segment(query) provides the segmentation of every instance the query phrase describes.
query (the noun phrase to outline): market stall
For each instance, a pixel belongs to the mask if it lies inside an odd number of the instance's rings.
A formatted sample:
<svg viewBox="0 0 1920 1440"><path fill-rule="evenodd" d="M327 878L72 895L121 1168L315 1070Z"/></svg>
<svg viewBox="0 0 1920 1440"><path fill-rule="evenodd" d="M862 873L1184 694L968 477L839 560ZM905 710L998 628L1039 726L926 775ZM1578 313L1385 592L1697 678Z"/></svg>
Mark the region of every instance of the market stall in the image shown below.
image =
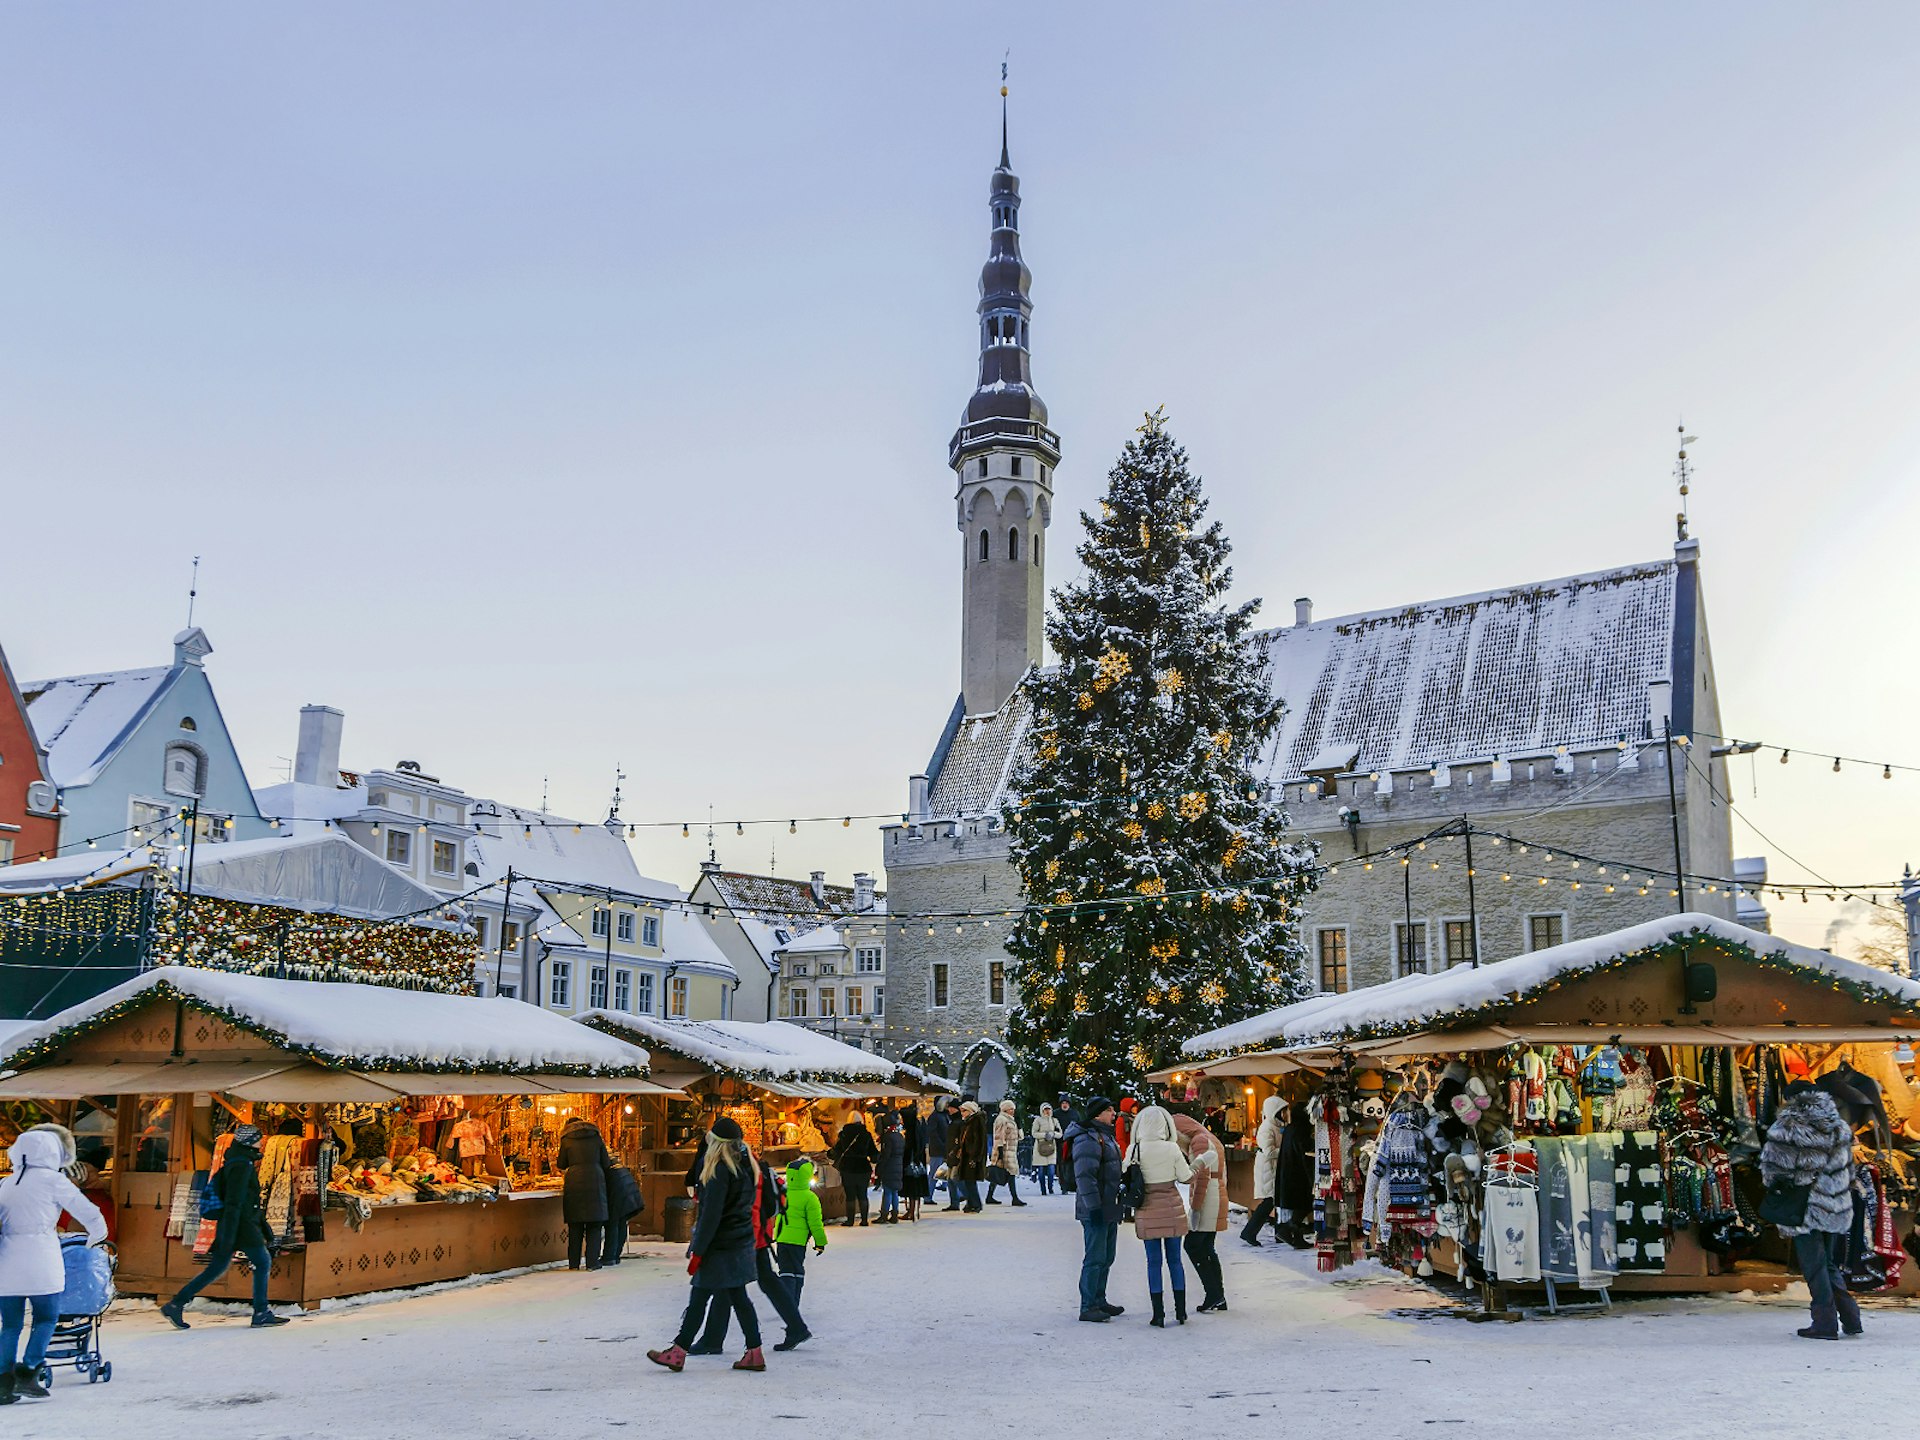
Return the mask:
<svg viewBox="0 0 1920 1440"><path fill-rule="evenodd" d="M195 1271L199 1193L238 1123L256 1123L267 1133L260 1165L275 1255L270 1294L275 1301L316 1305L321 1299L513 1269L565 1258L565 1234L552 1149L565 1119L657 1094L645 1050L522 1003L357 984L292 980L165 966L12 1035L0 1055L0 1111L16 1125L32 1110L71 1126L111 1208L123 1292L153 1294L173 1289ZM241 1265L208 1291L216 1297L243 1297L251 1284Z"/></svg>
<svg viewBox="0 0 1920 1440"><path fill-rule="evenodd" d="M644 1104L644 1133L652 1145L636 1165L648 1202L645 1216L657 1221L668 1213L666 1199L686 1196L685 1179L701 1138L721 1113L738 1121L749 1144L770 1164L782 1167L805 1154L817 1161L816 1191L829 1218L845 1212L838 1173L822 1160L837 1130L852 1110L911 1102L941 1083L902 1075L896 1063L823 1034L784 1022L662 1020L618 1011L597 1010L576 1017L586 1026L646 1048L658 1069L657 1080L684 1093Z"/></svg>
<svg viewBox="0 0 1920 1440"><path fill-rule="evenodd" d="M1161 1077L1181 1090L1244 1075L1313 1114L1317 1157L1313 1228L1323 1271L1370 1255L1409 1271L1476 1282L1496 1309L1510 1291L1585 1292L1602 1304L1612 1291L1766 1290L1789 1282L1786 1248L1758 1217L1760 1143L1790 1080L1805 1077L1831 1092L1856 1128L1857 1223L1846 1268L1860 1292L1920 1290L1902 1247L1920 1194L1920 1102L1912 1085L1913 1039L1920 1034L1920 984L1701 914L1686 914L1476 967L1463 967L1309 1000L1186 1041L1189 1067Z"/></svg>

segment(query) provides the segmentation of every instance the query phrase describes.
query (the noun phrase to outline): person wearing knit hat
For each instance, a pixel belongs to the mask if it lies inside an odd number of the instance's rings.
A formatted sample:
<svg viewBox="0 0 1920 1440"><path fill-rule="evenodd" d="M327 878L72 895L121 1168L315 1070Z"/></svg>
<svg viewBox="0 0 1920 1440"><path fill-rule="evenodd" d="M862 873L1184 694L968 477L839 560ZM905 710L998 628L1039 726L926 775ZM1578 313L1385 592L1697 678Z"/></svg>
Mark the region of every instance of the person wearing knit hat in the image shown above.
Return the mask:
<svg viewBox="0 0 1920 1440"><path fill-rule="evenodd" d="M707 1137L706 1157L698 1177L699 1207L687 1253L691 1293L675 1341L665 1349L647 1351L649 1360L677 1373L682 1370L712 1302L729 1307L741 1324L747 1352L732 1368L749 1372L766 1369L758 1318L746 1287L758 1277L756 1219L762 1227L773 1218L763 1212L760 1166L746 1144L739 1123L722 1115L713 1122Z"/></svg>
<svg viewBox="0 0 1920 1440"><path fill-rule="evenodd" d="M1074 1174L1075 1214L1083 1229L1083 1260L1080 1277L1080 1321L1104 1324L1125 1309L1108 1301L1105 1293L1116 1250L1121 1201L1121 1156L1113 1135L1115 1109L1112 1101L1102 1096L1088 1100L1083 1119L1075 1119L1069 1127L1066 1142Z"/></svg>
<svg viewBox="0 0 1920 1440"><path fill-rule="evenodd" d="M258 1170L263 1133L259 1125L242 1123L233 1133L222 1166L208 1181L201 1203L201 1214L215 1219L215 1232L203 1269L159 1309L176 1329L190 1329L183 1312L186 1304L227 1271L237 1251L245 1256L252 1270L252 1326L263 1328L289 1323L269 1309L268 1292L271 1262Z"/></svg>

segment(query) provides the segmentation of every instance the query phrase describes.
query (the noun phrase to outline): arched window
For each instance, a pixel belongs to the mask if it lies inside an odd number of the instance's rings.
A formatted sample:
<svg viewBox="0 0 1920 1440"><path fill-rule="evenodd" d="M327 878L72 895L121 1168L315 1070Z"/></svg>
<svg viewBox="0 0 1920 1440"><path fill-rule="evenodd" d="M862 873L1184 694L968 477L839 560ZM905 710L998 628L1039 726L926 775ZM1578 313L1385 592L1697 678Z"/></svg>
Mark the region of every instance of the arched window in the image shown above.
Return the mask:
<svg viewBox="0 0 1920 1440"><path fill-rule="evenodd" d="M1008 532L1008 557L1010 561L1017 562L1020 558L1020 539L1018 527L1011 527Z"/></svg>
<svg viewBox="0 0 1920 1440"><path fill-rule="evenodd" d="M1040 567L1042 562L1043 532L1035 531L1031 543L1032 561L1035 567Z"/></svg>
<svg viewBox="0 0 1920 1440"><path fill-rule="evenodd" d="M983 529L980 533L979 559L982 563L990 560L991 550L991 539L989 530Z"/></svg>
<svg viewBox="0 0 1920 1440"><path fill-rule="evenodd" d="M164 758L163 787L167 794L189 798L198 798L204 795L206 782L206 757L198 747L184 742L178 742L167 746Z"/></svg>
<svg viewBox="0 0 1920 1440"><path fill-rule="evenodd" d="M197 724L192 716L182 717L179 723L178 728L183 731L192 732L197 731Z"/></svg>

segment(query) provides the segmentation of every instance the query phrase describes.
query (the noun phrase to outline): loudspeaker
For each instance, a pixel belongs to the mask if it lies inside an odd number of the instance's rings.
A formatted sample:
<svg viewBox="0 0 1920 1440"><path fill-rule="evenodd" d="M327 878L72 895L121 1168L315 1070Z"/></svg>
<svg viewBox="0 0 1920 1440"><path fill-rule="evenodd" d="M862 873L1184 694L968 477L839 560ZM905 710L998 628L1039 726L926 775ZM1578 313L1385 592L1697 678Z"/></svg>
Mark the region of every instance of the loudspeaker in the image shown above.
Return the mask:
<svg viewBox="0 0 1920 1440"><path fill-rule="evenodd" d="M1711 1002L1717 998L1717 972L1713 964L1706 962L1693 962L1686 964L1684 971L1685 998L1689 1004Z"/></svg>

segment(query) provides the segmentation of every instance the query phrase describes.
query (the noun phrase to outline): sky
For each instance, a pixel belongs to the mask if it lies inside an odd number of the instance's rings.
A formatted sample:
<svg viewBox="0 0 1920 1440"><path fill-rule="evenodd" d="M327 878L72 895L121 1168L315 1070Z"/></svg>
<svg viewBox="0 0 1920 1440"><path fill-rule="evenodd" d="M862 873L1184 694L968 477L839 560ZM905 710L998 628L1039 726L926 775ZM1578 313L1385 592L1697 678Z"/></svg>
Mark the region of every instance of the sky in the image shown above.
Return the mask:
<svg viewBox="0 0 1920 1440"><path fill-rule="evenodd" d="M840 878L881 858L874 822L787 827L783 818L897 813L958 692L959 577L946 444L972 385L1001 59L1010 51L1012 147L1034 287L1033 371L1063 440L1050 582L1071 580L1070 544L1141 412L1163 404L1235 545L1237 588L1283 624L1302 595L1325 617L1657 558L1674 543L1676 427L1698 434L1692 511L1726 728L1794 751L1735 763L1736 853L1768 853L1775 877L1883 881L1920 856L1919 774L1830 766L1833 754L1920 766L1920 673L1907 657L1920 515L1920 168L1920 11L1908 4L968 5L335 4L311 9L182 2L0 9L0 514L7 538L0 636L20 679L165 662L200 555L198 608L223 709L257 786L283 778L303 702L343 708L349 767L413 760L468 791L597 819L621 769L626 819L672 822L635 842L643 870L691 884L711 812L723 863ZM1817 944L1859 912L1789 901L1782 932Z"/></svg>

